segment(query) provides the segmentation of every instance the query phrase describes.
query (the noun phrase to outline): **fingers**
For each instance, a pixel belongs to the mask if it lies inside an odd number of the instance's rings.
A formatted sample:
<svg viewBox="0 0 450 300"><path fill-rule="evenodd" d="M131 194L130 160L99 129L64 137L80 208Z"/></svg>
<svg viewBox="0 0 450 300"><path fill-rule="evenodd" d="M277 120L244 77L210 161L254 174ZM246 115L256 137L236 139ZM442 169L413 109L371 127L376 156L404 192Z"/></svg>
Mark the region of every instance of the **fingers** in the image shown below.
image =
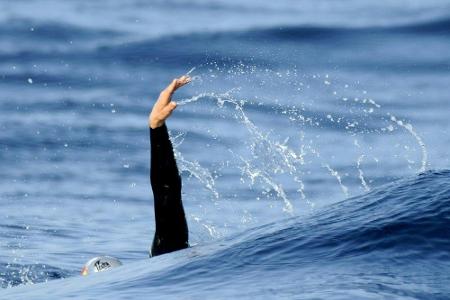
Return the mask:
<svg viewBox="0 0 450 300"><path fill-rule="evenodd" d="M187 84L193 79L186 75L179 78L174 79L160 94L159 98L154 105L149 117L149 124L150 128L155 128L160 127L171 114L177 105L175 102L171 101L172 94L179 88Z"/></svg>
<svg viewBox="0 0 450 300"><path fill-rule="evenodd" d="M178 79L175 79L161 92L157 102L163 104L161 105L166 105L170 102L171 98L172 95L176 88L177 80Z"/></svg>
<svg viewBox="0 0 450 300"><path fill-rule="evenodd" d="M185 75L175 79L171 82L167 88L167 90L169 93L173 93L174 92L179 88L191 82L191 78L188 76Z"/></svg>
<svg viewBox="0 0 450 300"><path fill-rule="evenodd" d="M186 75L183 76L177 79L177 83L176 88L179 88L187 84L192 81L191 77L190 77Z"/></svg>
<svg viewBox="0 0 450 300"><path fill-rule="evenodd" d="M170 116L175 109L177 105L176 104L176 103L172 101L167 106L162 109L160 116L163 122Z"/></svg>
<svg viewBox="0 0 450 300"><path fill-rule="evenodd" d="M171 97L174 92L179 88L189 83L192 79L188 76L185 75L175 79L167 86L165 90L162 91L158 100L158 102L161 102L166 105L167 104L171 101Z"/></svg>
<svg viewBox="0 0 450 300"><path fill-rule="evenodd" d="M176 103L172 101L172 102L169 103L163 110L164 114L165 113L171 114L173 111L177 106L177 104Z"/></svg>
<svg viewBox="0 0 450 300"><path fill-rule="evenodd" d="M178 79L173 79L171 83L167 86L166 91L170 93L173 93L176 89Z"/></svg>

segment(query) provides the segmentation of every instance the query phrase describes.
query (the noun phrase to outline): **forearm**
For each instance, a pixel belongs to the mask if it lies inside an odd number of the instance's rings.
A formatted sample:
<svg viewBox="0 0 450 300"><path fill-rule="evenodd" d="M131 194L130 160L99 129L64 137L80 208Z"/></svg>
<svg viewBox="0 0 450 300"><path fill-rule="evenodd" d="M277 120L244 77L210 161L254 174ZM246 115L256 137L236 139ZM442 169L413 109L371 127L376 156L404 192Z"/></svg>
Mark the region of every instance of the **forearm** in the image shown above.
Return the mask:
<svg viewBox="0 0 450 300"><path fill-rule="evenodd" d="M152 256L163 254L188 247L188 230L181 198L181 180L176 163L171 142L165 125L154 129L150 129L151 151L151 182L154 198L155 224L155 235L152 247Z"/></svg>
<svg viewBox="0 0 450 300"><path fill-rule="evenodd" d="M155 235L152 246L151 256L163 254L188 247L188 231L187 224L181 198L181 180L176 163L173 148L168 133L167 128L164 122L172 113L176 107L176 103L171 101L171 97L176 90L192 80L187 76L183 76L173 80L171 84L162 92L154 105L151 113L149 116L149 125L151 148L150 180L154 197L155 223Z"/></svg>
<svg viewBox="0 0 450 300"><path fill-rule="evenodd" d="M175 159L172 144L170 140L166 125L154 129L150 128L151 158L151 182L153 190L163 188L165 184L172 183L175 181L180 181L178 170Z"/></svg>

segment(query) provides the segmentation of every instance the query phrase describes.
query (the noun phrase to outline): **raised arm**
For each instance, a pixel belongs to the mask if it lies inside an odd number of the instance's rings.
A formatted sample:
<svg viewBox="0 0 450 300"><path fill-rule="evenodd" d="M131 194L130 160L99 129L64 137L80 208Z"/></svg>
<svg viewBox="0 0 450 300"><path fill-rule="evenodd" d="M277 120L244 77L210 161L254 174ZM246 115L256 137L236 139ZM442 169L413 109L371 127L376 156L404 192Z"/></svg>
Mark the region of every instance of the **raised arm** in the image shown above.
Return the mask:
<svg viewBox="0 0 450 300"><path fill-rule="evenodd" d="M175 79L160 93L159 97L154 106L151 113L150 112L148 123L150 128L154 129L163 125L165 121L171 114L176 107L176 103L171 100L172 96L175 91L179 88L189 83L192 79L188 76L184 76Z"/></svg>
<svg viewBox="0 0 450 300"><path fill-rule="evenodd" d="M171 97L178 88L190 82L190 77L184 76L174 80L166 89L162 91L149 117L150 136L151 146L151 165L150 178L154 199L155 223L155 234L151 250L151 256L159 255L188 247L188 229L181 197L181 180L174 156L172 145L169 138L165 121L171 114L176 107L176 103L171 100Z"/></svg>

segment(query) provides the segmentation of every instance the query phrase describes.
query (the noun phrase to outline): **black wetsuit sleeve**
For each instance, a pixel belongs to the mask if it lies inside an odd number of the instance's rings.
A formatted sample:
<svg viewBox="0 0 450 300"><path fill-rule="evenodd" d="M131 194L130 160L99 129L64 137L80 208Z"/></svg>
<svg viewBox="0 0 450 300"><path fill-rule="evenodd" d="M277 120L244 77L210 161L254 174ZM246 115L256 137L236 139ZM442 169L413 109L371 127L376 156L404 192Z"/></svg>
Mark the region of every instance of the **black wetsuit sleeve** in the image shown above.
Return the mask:
<svg viewBox="0 0 450 300"><path fill-rule="evenodd" d="M178 171L172 145L169 137L166 125L150 130L151 156L150 177L154 198L155 224L156 222L155 234L151 250L151 256L155 256L174 251L186 248L188 247L188 229L181 197L181 178Z"/></svg>

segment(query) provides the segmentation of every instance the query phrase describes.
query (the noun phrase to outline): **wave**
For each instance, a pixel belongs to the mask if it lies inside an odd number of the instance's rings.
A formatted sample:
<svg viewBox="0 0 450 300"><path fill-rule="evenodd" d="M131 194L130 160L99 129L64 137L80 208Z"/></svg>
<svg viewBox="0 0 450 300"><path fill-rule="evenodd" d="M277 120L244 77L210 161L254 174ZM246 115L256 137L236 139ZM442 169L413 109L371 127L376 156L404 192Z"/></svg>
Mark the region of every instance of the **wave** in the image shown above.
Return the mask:
<svg viewBox="0 0 450 300"><path fill-rule="evenodd" d="M307 217L301 216L289 220L284 224L270 224L250 231L242 242L237 243L207 258L185 265L182 269L189 269L191 273L202 268L194 264L220 266L225 265L224 269L228 269L232 265L264 265L281 268L285 265L295 265L319 262L333 264L345 259L366 263L371 260L377 260L382 263L410 264L417 260L429 260L450 261L450 233L447 229L450 225L450 170L426 172L410 179L403 180L380 187L367 194L345 200ZM174 272L184 274L178 267ZM243 239L237 236L238 241Z"/></svg>
<svg viewBox="0 0 450 300"><path fill-rule="evenodd" d="M9 19L1 24L0 29L0 37L5 38L20 38L44 41L71 41L87 39L93 39L101 37L104 38L113 38L122 35L122 33L118 31L112 30L86 28L66 23L56 22L39 22L29 19Z"/></svg>
<svg viewBox="0 0 450 300"><path fill-rule="evenodd" d="M298 26L281 26L264 29L256 29L237 33L238 37L254 39L258 39L269 40L273 39L290 40L306 40L325 39L349 36L353 37L358 36L368 38L367 34L392 34L401 33L424 34L435 34L450 33L450 18L443 18L438 20L420 21L415 23L379 26L354 27L330 26L310 26L306 25Z"/></svg>
<svg viewBox="0 0 450 300"><path fill-rule="evenodd" d="M12 287L18 285L22 285L39 283L46 282L50 280L65 278L69 276L73 276L74 274L65 270L60 269L53 266L42 264L28 264L24 265L20 264L0 264L0 287L5 288Z"/></svg>
<svg viewBox="0 0 450 300"><path fill-rule="evenodd" d="M165 67L198 66L209 62L228 65L240 63L275 68L285 64L294 63L290 54L300 52L302 57L327 57L326 63L339 65L344 64L361 69L394 69L398 71L411 72L412 70L433 72L437 71L446 72L449 67L446 58L433 56L434 46L412 59L393 50L404 48L404 43L412 43L408 36L433 37L435 43L449 37L450 27L450 17L441 19L396 25L359 27L301 25L284 25L261 28L208 32L191 32L184 34L172 34L136 41L130 41L131 37L113 30L91 29L58 23L46 23L35 25L34 31L30 31L30 26L13 22L11 26L3 26L0 30L0 36L5 38L18 36L20 42L3 48L0 52L0 60L7 62L33 62L64 61L89 65L121 64L136 67L161 66ZM373 50L366 48L371 45L370 40L380 47L386 47L386 55L376 59L373 54ZM80 43L68 44L71 39L81 39ZM32 48L29 43L38 40L46 43L34 43ZM313 59L315 67L322 60ZM382 38L385 42L380 45L378 40ZM355 53L355 47L362 50ZM314 43L314 48L308 43ZM309 64L307 60L302 65ZM9 80L15 79L10 76Z"/></svg>
<svg viewBox="0 0 450 300"><path fill-rule="evenodd" d="M298 25L285 25L281 24L267 28L261 28L207 32L192 32L185 34L168 35L152 40L161 42L188 38L193 40L200 39L214 40L229 37L240 39L253 40L264 39L265 41L274 39L303 40L318 39L348 35L356 35L372 33L387 33L391 34L398 33L437 34L450 33L450 17L440 17L442 18L423 21L423 20L410 23L359 27L353 26L332 26L310 25L306 24ZM86 28L71 24L58 22L39 22L29 19L11 19L4 22L0 29L0 36L5 38L12 37L51 40L71 40L105 38L111 38L125 35L125 33L118 30ZM183 48L189 46L183 43Z"/></svg>
<svg viewBox="0 0 450 300"><path fill-rule="evenodd" d="M390 40L393 48L397 47L397 43L403 43L405 34L412 34L420 36L437 35L441 38L446 38L446 34L450 29L450 19L444 19L404 25L369 27L333 27L300 25L302 26L281 26L209 33L205 32L166 36L158 38L132 42L120 45L105 45L98 48L96 55L99 59L111 57L128 64L142 66L153 64L168 66L191 65L200 65L209 61L219 64L229 64L241 63L275 68L285 61L275 61L271 59L275 54L278 60L284 60L279 52L282 51L278 42L288 43L283 45L287 51L299 51L298 45L303 44L303 55L320 55L316 52L323 52L324 56L336 57L336 63L342 60L339 54L343 51L348 55L347 51L352 51L352 59L367 68L399 68L409 71L417 69L420 71L427 70L433 71L438 69L444 71L448 70L448 64L445 60L431 61L427 60L423 62L417 58L413 61L398 61L399 57L394 55L394 58L384 57L382 61L370 62L373 58L370 51L363 51L354 56L354 48L358 41L364 41L364 45L372 39L376 40L382 37L396 37ZM305 43L314 42L316 50L312 52ZM260 55L258 51L266 51L271 54L264 57ZM332 45L334 54L327 53ZM338 41L339 47L335 48Z"/></svg>
<svg viewBox="0 0 450 300"><path fill-rule="evenodd" d="M54 297L67 297L76 295L81 299L98 296L112 295L116 298L148 294L176 297L182 295L196 296L207 295L223 298L234 296L248 297L288 294L309 298L318 293L323 297L328 294L331 298L349 298L353 293L364 294L362 298L385 297L439 298L446 293L446 280L450 265L450 170L428 172L380 187L367 194L345 200L312 214L262 226L208 245L200 246L124 266L119 270L94 278L92 282L75 278L66 281L63 289L58 289ZM17 296L22 293L44 298L49 288L53 291L56 286L37 285L29 289L9 290L9 294ZM244 286L252 283L252 293L243 296ZM288 284L293 281L298 283L293 287ZM420 287L414 284L420 282Z"/></svg>
<svg viewBox="0 0 450 300"><path fill-rule="evenodd" d="M411 24L401 26L397 26L397 30L399 31L415 33L428 33L437 34L446 33L446 34L450 33L450 17L446 17L448 18L443 18L435 20L431 20L426 22L419 22Z"/></svg>

